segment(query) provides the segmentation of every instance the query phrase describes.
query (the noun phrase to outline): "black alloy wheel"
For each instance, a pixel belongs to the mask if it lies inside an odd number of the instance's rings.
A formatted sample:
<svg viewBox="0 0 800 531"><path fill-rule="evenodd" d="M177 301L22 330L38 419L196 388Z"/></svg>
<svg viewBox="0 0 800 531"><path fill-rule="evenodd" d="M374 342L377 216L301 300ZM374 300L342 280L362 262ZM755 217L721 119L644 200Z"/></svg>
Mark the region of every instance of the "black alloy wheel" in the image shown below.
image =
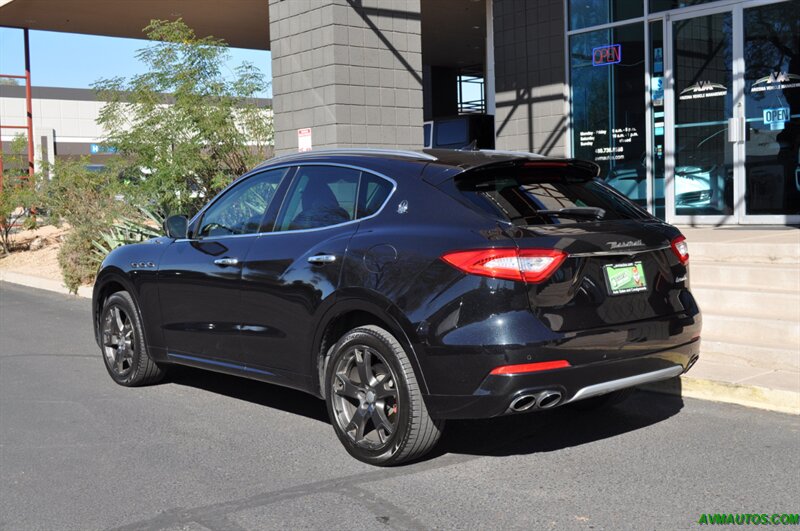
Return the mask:
<svg viewBox="0 0 800 531"><path fill-rule="evenodd" d="M326 394L329 413L335 432L350 454L362 461L376 465L394 465L420 457L432 449L440 437L445 421L430 419L411 365L403 348L392 335L377 326L369 325L352 330L339 340L329 360L326 378Z"/></svg>
<svg viewBox="0 0 800 531"><path fill-rule="evenodd" d="M106 368L114 381L123 386L135 386L156 383L164 377L164 371L149 356L143 340L144 336L141 324L135 304L129 293L122 291L113 294L107 299L100 317L101 347Z"/></svg>
<svg viewBox="0 0 800 531"><path fill-rule="evenodd" d="M353 443L360 448L377 449L385 445L397 429L398 421L398 392L396 386L396 379L390 367L378 351L366 345L352 345L340 356L334 369L334 376L332 400L337 422Z"/></svg>

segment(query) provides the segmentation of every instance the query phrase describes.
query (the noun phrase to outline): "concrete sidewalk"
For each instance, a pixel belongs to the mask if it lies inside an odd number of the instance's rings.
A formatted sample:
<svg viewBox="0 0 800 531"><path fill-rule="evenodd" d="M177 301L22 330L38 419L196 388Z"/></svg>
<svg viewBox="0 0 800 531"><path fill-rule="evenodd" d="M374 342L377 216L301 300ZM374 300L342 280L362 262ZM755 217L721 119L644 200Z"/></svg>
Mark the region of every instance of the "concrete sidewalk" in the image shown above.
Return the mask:
<svg viewBox="0 0 800 531"><path fill-rule="evenodd" d="M678 379L647 386L651 390L800 415L800 230L789 228L682 228L689 243L691 288L703 313L704 321L700 360L688 374ZM0 269L0 280L66 294L66 288L59 282ZM91 298L91 287L81 287L78 296Z"/></svg>

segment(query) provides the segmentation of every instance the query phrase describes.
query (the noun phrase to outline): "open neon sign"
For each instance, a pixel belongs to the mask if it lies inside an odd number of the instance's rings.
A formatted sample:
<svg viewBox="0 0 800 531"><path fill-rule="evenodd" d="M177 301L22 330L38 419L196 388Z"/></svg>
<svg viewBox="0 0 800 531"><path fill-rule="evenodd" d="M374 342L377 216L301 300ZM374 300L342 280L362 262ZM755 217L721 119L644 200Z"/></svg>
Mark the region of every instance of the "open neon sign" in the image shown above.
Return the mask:
<svg viewBox="0 0 800 531"><path fill-rule="evenodd" d="M621 47L620 43L593 48L592 56L593 66L601 66L620 63L621 61Z"/></svg>

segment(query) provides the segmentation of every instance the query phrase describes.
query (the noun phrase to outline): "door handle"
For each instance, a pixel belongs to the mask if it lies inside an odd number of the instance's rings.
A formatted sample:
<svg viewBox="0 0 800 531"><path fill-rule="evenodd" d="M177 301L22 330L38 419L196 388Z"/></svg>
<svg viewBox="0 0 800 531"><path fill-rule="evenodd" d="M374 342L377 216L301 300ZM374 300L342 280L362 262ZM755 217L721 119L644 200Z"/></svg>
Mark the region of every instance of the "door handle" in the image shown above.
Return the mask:
<svg viewBox="0 0 800 531"><path fill-rule="evenodd" d="M742 143L746 141L745 121L743 117L733 117L728 120L728 141L732 143Z"/></svg>
<svg viewBox="0 0 800 531"><path fill-rule="evenodd" d="M234 266L239 264L239 260L236 258L220 258L222 259L218 259L214 260L214 264L221 266Z"/></svg>
<svg viewBox="0 0 800 531"><path fill-rule="evenodd" d="M310 256L307 260L310 264L322 265L330 263L335 262L337 258L335 255L325 254L320 255Z"/></svg>

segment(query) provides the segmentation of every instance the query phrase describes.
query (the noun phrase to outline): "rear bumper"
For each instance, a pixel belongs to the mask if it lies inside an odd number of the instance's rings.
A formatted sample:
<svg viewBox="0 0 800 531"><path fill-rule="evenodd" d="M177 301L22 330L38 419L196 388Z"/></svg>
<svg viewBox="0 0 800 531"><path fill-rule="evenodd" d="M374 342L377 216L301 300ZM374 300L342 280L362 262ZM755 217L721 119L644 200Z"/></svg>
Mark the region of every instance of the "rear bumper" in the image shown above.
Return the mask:
<svg viewBox="0 0 800 531"><path fill-rule="evenodd" d="M488 375L471 395L425 395L425 402L433 418L454 419L489 418L516 412L509 407L518 398L528 396L543 397L545 393L557 393L561 397L548 403L549 408L630 387L677 376L687 371L697 361L700 343L699 338L687 343L646 355L610 361L600 361L582 365L527 374L507 375ZM526 411L532 411L538 408L537 404Z"/></svg>

